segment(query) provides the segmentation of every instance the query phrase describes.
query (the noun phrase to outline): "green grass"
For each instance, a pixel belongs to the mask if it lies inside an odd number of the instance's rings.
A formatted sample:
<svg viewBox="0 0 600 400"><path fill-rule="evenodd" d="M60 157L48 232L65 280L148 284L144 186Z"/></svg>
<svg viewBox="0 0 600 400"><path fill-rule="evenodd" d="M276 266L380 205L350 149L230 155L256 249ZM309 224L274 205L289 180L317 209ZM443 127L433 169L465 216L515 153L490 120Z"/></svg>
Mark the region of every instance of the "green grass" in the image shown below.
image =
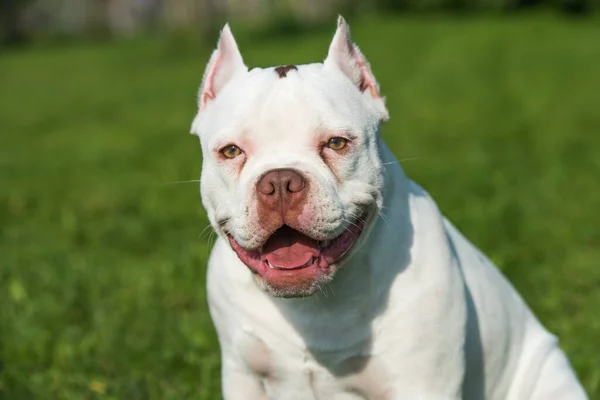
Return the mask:
<svg viewBox="0 0 600 400"><path fill-rule="evenodd" d="M199 177L201 154L196 138L187 134L195 109L195 94L210 49L187 37L25 49L0 55L0 399L214 399L219 397L219 361L217 341L207 311L204 286L205 264L210 245L196 183L168 184ZM592 398L600 399L600 133L600 25L595 21L533 16L514 18L438 18L365 19L353 25L354 37L369 58L387 99L392 118L384 128L384 137L399 158L419 158L402 163L407 173L433 194L445 214L501 267L546 326L557 334ZM237 36L247 62L251 67L323 60L332 32L318 32L296 37L267 39L241 33Z"/></svg>

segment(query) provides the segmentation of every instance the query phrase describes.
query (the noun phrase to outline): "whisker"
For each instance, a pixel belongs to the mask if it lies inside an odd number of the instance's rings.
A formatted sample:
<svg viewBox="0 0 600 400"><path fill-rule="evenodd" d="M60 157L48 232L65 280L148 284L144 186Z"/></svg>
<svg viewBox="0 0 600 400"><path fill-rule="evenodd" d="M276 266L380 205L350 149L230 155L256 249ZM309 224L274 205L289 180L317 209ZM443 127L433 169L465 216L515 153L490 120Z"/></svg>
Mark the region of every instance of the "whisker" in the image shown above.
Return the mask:
<svg viewBox="0 0 600 400"><path fill-rule="evenodd" d="M410 158L406 158L398 160L399 163L402 163L408 161L419 160L422 158L420 157L408 157Z"/></svg>
<svg viewBox="0 0 600 400"><path fill-rule="evenodd" d="M345 234L346 232L352 235L355 239L358 238L358 235L353 232L347 227L345 230ZM339 238L339 235L338 238L334 239L335 240ZM349 222L349 223L351 222L347 221L345 222ZM355 225L357 228L359 227Z"/></svg>
<svg viewBox="0 0 600 400"><path fill-rule="evenodd" d="M325 282L322 286L324 287L326 293L325 297L328 297L329 294L328 291L331 290L331 295L333 296L335 295L335 291L333 285L332 286L332 281L327 281L329 282Z"/></svg>
<svg viewBox="0 0 600 400"><path fill-rule="evenodd" d="M386 224L391 231L391 226L388 219L383 212L384 211L379 211L378 215L379 215Z"/></svg>
<svg viewBox="0 0 600 400"><path fill-rule="evenodd" d="M335 296L335 290L333 284L332 286L332 281L331 281L327 283L327 285L331 290L333 296Z"/></svg>
<svg viewBox="0 0 600 400"><path fill-rule="evenodd" d="M198 239L199 239L206 233L209 228L213 228L212 227L209 223L206 227L205 226L199 235L198 234Z"/></svg>
<svg viewBox="0 0 600 400"><path fill-rule="evenodd" d="M328 296L328 295L325 289L324 290L324 285L317 285L318 289L322 294L323 292L323 296L327 298Z"/></svg>
<svg viewBox="0 0 600 400"><path fill-rule="evenodd" d="M182 181L176 181L160 183L162 185L180 184L187 183L200 183L200 180L186 180Z"/></svg>
<svg viewBox="0 0 600 400"><path fill-rule="evenodd" d="M211 233L209 237L209 247L212 248L216 242L216 241L218 237L215 231L211 231Z"/></svg>
<svg viewBox="0 0 600 400"><path fill-rule="evenodd" d="M392 161L390 162L382 163L382 165L400 164L401 163L408 161L416 160L420 160L422 158L418 157L411 157L413 158L408 158L397 160Z"/></svg>
<svg viewBox="0 0 600 400"><path fill-rule="evenodd" d="M359 225L356 224L350 220L346 218L344 218L343 221L351 225L352 225L357 228L360 229ZM347 227L346 230L346 231L350 231Z"/></svg>
<svg viewBox="0 0 600 400"><path fill-rule="evenodd" d="M352 212L347 212L347 214L358 222L365 222L365 221L362 214L358 215ZM350 222L347 218L344 218L345 221Z"/></svg>
<svg viewBox="0 0 600 400"><path fill-rule="evenodd" d="M362 214L357 214L350 212L349 211L348 215L353 218L358 222L365 222L365 221Z"/></svg>

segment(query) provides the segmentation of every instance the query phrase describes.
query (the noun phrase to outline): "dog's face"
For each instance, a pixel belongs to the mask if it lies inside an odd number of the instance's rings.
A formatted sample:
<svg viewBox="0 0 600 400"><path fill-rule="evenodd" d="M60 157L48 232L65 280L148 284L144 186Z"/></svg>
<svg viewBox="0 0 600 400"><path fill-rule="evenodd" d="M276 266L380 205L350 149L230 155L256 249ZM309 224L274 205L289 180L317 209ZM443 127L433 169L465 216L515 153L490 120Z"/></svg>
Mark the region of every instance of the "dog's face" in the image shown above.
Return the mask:
<svg viewBox="0 0 600 400"><path fill-rule="evenodd" d="M200 92L199 111L193 123L192 132L200 136L203 153L201 184L202 199L213 228L227 240L240 259L255 275L258 282L272 295L287 297L312 295L322 283L329 282L381 206L382 169L377 146L379 126L388 115L368 64L356 46L350 41L348 25L341 18L325 63L247 70L228 26L223 30L219 43L208 64Z"/></svg>

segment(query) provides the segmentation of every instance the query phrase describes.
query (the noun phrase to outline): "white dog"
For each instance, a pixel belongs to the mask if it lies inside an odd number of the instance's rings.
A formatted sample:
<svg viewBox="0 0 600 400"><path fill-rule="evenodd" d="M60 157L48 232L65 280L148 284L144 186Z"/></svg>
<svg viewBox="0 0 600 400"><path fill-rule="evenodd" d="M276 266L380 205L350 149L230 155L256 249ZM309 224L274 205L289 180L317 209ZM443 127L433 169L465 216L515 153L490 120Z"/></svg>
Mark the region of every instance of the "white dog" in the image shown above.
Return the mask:
<svg viewBox="0 0 600 400"><path fill-rule="evenodd" d="M364 56L350 40L348 24L341 17L325 63L248 70L227 25L205 71L192 132L199 135L204 156L200 191L211 223L219 237L210 257L208 279L210 310L220 338L224 397L229 400L288 399L488 399L535 400L587 399L555 337L544 329L514 289L486 257L440 214L432 197L407 177L380 137L380 125L389 117L376 81Z"/></svg>

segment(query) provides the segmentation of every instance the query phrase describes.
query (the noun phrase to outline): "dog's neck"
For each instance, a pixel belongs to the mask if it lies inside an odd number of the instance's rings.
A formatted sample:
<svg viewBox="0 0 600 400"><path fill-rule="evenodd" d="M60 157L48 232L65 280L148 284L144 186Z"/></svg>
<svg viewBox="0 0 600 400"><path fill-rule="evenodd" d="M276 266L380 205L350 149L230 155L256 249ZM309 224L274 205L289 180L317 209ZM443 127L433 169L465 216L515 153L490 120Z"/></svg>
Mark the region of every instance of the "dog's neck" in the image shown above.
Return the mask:
<svg viewBox="0 0 600 400"><path fill-rule="evenodd" d="M409 207L410 183L396 159L384 143L380 142L379 149L384 171L383 207L378 215L374 216L371 226L360 246L344 264L332 282L309 298L273 299L302 335L325 335L328 330L333 335L337 332L349 328L360 336L364 336L356 326L363 326L369 329L373 319L385 309L390 286L394 279L410 261L410 251L412 244L412 228ZM397 261L400 257L406 259L405 263ZM356 342L364 340L357 336ZM390 226L390 221L394 221L394 226Z"/></svg>

